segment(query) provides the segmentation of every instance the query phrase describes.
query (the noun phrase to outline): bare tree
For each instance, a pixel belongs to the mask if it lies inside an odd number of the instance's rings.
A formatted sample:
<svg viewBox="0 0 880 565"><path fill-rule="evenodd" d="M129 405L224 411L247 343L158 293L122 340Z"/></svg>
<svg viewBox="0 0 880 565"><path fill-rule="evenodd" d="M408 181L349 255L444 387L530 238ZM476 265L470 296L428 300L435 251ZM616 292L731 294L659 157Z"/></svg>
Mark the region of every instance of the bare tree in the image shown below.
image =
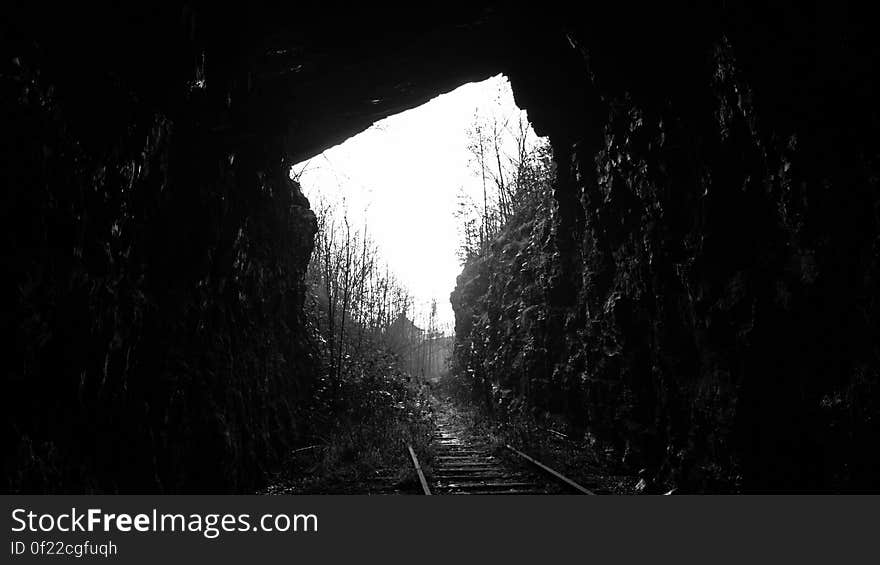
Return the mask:
<svg viewBox="0 0 880 565"><path fill-rule="evenodd" d="M486 114L475 113L474 120L468 131L468 146L474 171L481 181L482 189L482 207L477 206L463 189L459 190L457 216L461 241L459 256L463 263L473 256L485 253L490 241L496 238L501 229L523 205L548 189L551 177L549 155L549 142L536 137L522 111L511 117L502 115L500 103Z"/></svg>

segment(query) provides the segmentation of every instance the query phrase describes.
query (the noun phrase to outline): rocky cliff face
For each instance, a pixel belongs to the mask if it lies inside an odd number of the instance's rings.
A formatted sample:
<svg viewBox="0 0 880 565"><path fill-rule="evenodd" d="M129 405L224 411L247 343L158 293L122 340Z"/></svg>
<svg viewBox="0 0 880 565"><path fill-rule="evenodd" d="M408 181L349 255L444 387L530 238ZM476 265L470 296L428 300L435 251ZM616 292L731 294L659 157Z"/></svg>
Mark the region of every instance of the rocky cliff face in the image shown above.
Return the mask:
<svg viewBox="0 0 880 565"><path fill-rule="evenodd" d="M303 276L312 249L315 219L297 185L289 180L278 142L268 137L252 147L223 145L205 127L213 114L208 97L199 85L182 86L175 117L111 80L89 82L87 93L68 82L47 53L22 44L12 60L4 60L2 87L6 189L3 208L5 271L2 290L6 350L3 401L4 491L185 491L210 492L252 489L297 437L297 406L306 398L313 364L302 314Z"/></svg>
<svg viewBox="0 0 880 565"><path fill-rule="evenodd" d="M720 484L752 488L875 487L878 384L876 43L859 8L833 3L787 3L749 8L707 3L640 10L590 4L581 11L553 3L520 12L501 3L469 4L426 17L400 13L394 6L304 8L296 3L235 9L193 2L168 9L103 3L54 8L15 4L4 19L2 73L5 250L9 256L2 292L7 353L4 389L4 486L12 490L242 490L254 484L297 432L297 401L308 393L311 365L307 335L301 318L302 278L315 225L307 203L287 178L287 166L367 127L370 123L469 81L505 71L539 132L551 136L560 175L546 216L532 218L522 248L498 248L501 277L521 252L546 281L538 295L516 282L506 291L487 277L470 307L506 322L498 327L542 340L519 378L530 397L617 445L635 465L648 465L661 477L696 488ZM486 363L521 355L513 341L486 352Z"/></svg>
<svg viewBox="0 0 880 565"><path fill-rule="evenodd" d="M571 426L610 441L632 468L647 467L660 479L688 489L749 489L876 488L877 455L861 448L878 438L877 281L877 112L873 107L877 47L856 11L845 7L793 5L763 8L625 14L610 7L568 26L568 49L561 46L556 60L566 75L512 73L514 89L540 130L552 137L559 169L553 216L538 210L530 225L551 224L521 239L515 224L484 260L466 267L455 295L460 349L480 349L479 359L465 357L464 365L539 408L563 415Z"/></svg>

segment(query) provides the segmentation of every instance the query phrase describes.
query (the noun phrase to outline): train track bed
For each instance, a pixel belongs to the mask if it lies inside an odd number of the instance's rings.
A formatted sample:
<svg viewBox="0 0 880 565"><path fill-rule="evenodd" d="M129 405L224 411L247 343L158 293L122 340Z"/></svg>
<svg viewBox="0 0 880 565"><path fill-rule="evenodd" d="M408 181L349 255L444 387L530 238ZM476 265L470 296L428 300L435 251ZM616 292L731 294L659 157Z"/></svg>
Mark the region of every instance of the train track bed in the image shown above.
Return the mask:
<svg viewBox="0 0 880 565"><path fill-rule="evenodd" d="M434 405L436 426L433 444L433 457L425 471L433 494L588 494L635 494L638 477L610 471L611 465L583 444L571 440L561 433L551 433L546 430L531 430L532 434L510 433L491 427L481 420L474 411L460 408L447 401L436 401Z"/></svg>
<svg viewBox="0 0 880 565"><path fill-rule="evenodd" d="M467 494L471 495L492 494L522 495L529 494L555 494L562 491L559 486L526 468L511 465L494 454L492 448L488 443L471 440L464 435L461 429L440 415L437 424L437 431L434 438L434 455L429 475L432 494Z"/></svg>

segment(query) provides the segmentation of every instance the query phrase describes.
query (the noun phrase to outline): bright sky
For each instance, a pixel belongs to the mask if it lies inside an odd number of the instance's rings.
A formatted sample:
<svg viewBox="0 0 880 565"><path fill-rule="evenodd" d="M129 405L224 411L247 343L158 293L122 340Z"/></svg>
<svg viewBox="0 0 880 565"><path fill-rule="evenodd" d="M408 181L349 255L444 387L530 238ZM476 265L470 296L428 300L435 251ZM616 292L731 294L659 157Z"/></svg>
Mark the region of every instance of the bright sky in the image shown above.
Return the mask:
<svg viewBox="0 0 880 565"><path fill-rule="evenodd" d="M483 82L466 84L419 107L381 120L362 133L293 168L294 176L305 168L299 179L304 192L314 202L319 198L336 203L344 196L353 226L362 226L365 220L383 258L414 297L417 307L425 309L432 298L437 298L439 327L450 332L455 319L448 299L461 268L456 253L459 241L455 215L457 194L461 188L482 200L482 184L470 165L467 131L473 122L475 113L502 112L506 118L518 114L508 80L499 75Z"/></svg>

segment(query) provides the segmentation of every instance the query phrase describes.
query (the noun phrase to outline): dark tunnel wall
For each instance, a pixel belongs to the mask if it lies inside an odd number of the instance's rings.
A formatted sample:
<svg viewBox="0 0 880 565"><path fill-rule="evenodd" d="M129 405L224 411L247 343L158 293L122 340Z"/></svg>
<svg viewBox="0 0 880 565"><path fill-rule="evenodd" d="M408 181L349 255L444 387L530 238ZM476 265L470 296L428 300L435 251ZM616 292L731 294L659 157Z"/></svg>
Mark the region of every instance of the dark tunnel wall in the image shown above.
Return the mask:
<svg viewBox="0 0 880 565"><path fill-rule="evenodd" d="M425 16L398 12L393 6L327 11L290 5L229 9L195 3L172 9L93 5L39 13L25 4L14 5L5 24L2 69L5 246L10 252L2 291L8 348L4 402L4 488L15 491L208 491L253 489L297 437L299 411L316 368L302 314L302 278L316 224L298 187L287 179L288 166L388 116L465 82L505 71L539 132L551 135L559 171L556 192L542 325L516 329L543 346L529 401L561 413L574 425L612 442L633 466L649 466L659 479L696 489L876 488L877 392L877 178L876 41L866 29L867 16L848 4L818 2L744 8L719 3L679 4L651 10L589 5L581 11L552 3L522 11L471 5ZM514 297L463 290L461 316ZM522 367L485 368L494 379ZM517 342L489 335L499 349Z"/></svg>
<svg viewBox="0 0 880 565"><path fill-rule="evenodd" d="M549 53L522 49L510 73L517 98L540 130L551 136L559 169L550 239L530 241L543 261L526 251L506 260L503 239L492 257L467 267L453 296L458 322L466 329L462 352L474 343L479 359L460 360L490 381L525 395L536 408L563 415L570 425L609 442L633 471L643 467L654 482L685 491L877 489L878 455L867 447L878 439L877 182L877 40L865 25L869 15L851 5L819 2L717 7L707 3L673 8L592 7L566 20L551 65L542 64Z"/></svg>

